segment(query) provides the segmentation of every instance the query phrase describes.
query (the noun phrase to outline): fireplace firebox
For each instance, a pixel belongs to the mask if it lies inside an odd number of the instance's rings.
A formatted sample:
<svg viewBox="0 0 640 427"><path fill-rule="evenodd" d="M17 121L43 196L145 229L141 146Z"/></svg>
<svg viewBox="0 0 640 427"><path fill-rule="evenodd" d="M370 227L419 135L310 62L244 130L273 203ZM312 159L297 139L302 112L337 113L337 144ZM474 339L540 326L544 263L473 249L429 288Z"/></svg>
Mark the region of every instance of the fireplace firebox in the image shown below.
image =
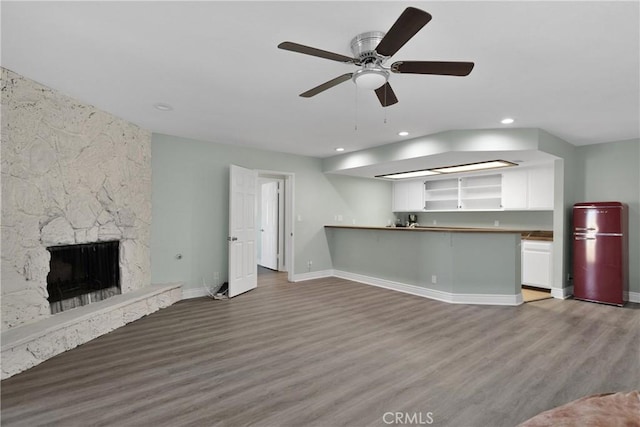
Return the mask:
<svg viewBox="0 0 640 427"><path fill-rule="evenodd" d="M119 255L119 241L110 241L85 244L55 246L47 248L51 255L50 270L47 279L48 300L53 314L102 300L121 293L120 282Z"/></svg>

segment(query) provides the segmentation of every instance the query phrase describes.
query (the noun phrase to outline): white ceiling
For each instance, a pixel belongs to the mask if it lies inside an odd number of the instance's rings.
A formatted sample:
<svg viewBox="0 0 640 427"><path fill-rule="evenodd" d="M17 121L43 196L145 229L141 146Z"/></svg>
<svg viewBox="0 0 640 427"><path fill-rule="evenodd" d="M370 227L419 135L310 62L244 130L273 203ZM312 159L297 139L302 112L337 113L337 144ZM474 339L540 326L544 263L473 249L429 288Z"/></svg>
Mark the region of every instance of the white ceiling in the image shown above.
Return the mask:
<svg viewBox="0 0 640 427"><path fill-rule="evenodd" d="M640 2L503 2L364 2L18 2L2 1L2 66L153 131L208 141L242 145L319 157L335 156L334 147L342 146L351 151L399 141L398 130L411 131L409 138L454 129L497 128L502 117L511 116L517 120L511 127L540 127L577 146L640 137ZM391 74L390 80L400 103L383 109L373 93L359 93L349 81L307 100L297 94L347 72L356 71L354 66L281 50L275 46L287 40L351 56L348 43L358 33L375 30L386 31L408 5L427 10L434 18L390 60L447 60L476 62L469 77L424 76ZM159 102L173 105L173 112L160 112L152 106Z"/></svg>

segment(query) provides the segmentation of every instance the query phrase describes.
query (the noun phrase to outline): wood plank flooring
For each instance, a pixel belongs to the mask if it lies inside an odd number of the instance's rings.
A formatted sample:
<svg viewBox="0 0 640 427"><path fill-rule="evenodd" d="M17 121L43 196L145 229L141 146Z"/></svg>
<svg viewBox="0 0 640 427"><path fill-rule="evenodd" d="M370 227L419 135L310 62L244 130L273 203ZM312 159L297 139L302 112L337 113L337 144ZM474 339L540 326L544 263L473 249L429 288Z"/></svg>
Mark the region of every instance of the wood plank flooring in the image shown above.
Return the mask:
<svg viewBox="0 0 640 427"><path fill-rule="evenodd" d="M285 273L262 278L259 288L230 300L195 299L183 301L58 356L1 383L1 421L3 426L350 426L384 426L385 412L430 415L435 426L513 426L541 412L589 394L640 389L640 304L620 308L572 300L544 300L513 307L454 305L337 279L323 279L287 284Z"/></svg>
<svg viewBox="0 0 640 427"><path fill-rule="evenodd" d="M523 301L524 303L546 299L553 298L549 290L541 290L533 288L522 287L521 292L522 290Z"/></svg>

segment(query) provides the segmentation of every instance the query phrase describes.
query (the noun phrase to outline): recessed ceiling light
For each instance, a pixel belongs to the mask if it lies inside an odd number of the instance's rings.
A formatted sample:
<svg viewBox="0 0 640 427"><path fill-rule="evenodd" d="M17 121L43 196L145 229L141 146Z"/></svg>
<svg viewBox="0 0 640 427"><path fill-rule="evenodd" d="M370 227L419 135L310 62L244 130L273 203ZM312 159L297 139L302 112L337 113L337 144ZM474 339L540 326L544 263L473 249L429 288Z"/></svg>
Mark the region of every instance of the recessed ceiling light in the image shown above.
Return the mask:
<svg viewBox="0 0 640 427"><path fill-rule="evenodd" d="M510 124L514 123L514 119L512 118L505 118L501 120L501 123L504 124Z"/></svg>
<svg viewBox="0 0 640 427"><path fill-rule="evenodd" d="M156 103L155 105L154 103L154 108L161 111L169 111L173 110L173 107L171 105L164 103Z"/></svg>
<svg viewBox="0 0 640 427"><path fill-rule="evenodd" d="M338 152L343 152L345 149L341 147L337 147L339 148L335 148L335 151Z"/></svg>
<svg viewBox="0 0 640 427"><path fill-rule="evenodd" d="M409 134L409 132L405 131L401 131L397 134L400 136L408 136Z"/></svg>

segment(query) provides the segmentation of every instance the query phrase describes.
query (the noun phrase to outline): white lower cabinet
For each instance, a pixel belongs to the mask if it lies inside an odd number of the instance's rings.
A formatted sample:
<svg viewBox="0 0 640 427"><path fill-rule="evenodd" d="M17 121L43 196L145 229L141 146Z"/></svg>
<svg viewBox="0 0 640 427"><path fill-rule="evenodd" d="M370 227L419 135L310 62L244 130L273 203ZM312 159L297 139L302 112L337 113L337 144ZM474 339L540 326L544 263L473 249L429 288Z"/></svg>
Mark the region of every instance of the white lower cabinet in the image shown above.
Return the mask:
<svg viewBox="0 0 640 427"><path fill-rule="evenodd" d="M532 286L543 288L550 289L552 284L553 265L552 261L553 257L553 242L547 241L537 241L523 240L522 245L521 262L522 284Z"/></svg>

